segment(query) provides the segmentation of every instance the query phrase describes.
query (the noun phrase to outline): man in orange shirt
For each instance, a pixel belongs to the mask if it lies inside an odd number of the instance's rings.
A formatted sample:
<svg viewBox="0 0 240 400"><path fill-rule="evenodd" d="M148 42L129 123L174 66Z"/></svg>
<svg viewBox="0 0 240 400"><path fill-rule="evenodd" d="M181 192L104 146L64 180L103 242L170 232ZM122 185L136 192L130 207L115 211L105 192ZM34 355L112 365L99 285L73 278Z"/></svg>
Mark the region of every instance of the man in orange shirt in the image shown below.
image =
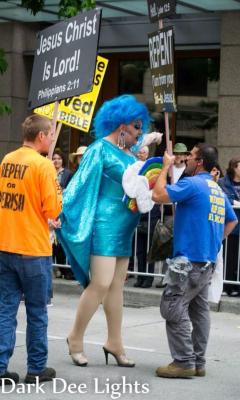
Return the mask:
<svg viewBox="0 0 240 400"><path fill-rule="evenodd" d="M16 318L19 305L23 294L25 298L27 321L26 341L28 358L27 363L27 374L25 378L25 383L33 383L51 380L56 376L55 370L46 367L48 351L47 332L48 321L47 310L47 303L48 295L51 289L52 251L49 234L48 219L56 219L61 211L61 190L57 182L55 169L51 161L42 155L47 154L54 137L51 121L44 117L36 115L31 115L22 123L23 137L23 146L5 156L0 166L0 310L0 385L17 383L19 379L18 374L7 370L9 360L14 351L17 323Z"/></svg>

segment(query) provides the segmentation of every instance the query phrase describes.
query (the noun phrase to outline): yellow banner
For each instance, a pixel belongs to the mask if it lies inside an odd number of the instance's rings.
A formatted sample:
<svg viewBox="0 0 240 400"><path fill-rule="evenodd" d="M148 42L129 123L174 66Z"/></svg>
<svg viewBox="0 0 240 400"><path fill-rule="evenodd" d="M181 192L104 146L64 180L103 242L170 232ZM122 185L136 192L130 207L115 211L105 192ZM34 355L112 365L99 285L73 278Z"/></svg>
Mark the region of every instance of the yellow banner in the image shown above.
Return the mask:
<svg viewBox="0 0 240 400"><path fill-rule="evenodd" d="M94 110L99 93L108 64L108 60L100 56L97 56L96 68L95 73L93 88L91 92L83 94L77 97L67 98L60 101L59 105L57 121L67 125L85 132L89 131ZM51 103L35 109L34 110L35 113L45 116L51 119L53 118L53 112L55 103Z"/></svg>

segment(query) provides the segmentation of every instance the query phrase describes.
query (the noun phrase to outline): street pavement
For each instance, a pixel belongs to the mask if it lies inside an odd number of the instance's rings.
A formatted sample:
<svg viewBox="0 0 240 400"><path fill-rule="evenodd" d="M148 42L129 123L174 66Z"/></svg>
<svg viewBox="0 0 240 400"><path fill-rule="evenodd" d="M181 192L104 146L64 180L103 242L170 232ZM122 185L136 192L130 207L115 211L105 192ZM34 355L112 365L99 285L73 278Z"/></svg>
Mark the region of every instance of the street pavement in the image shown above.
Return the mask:
<svg viewBox="0 0 240 400"><path fill-rule="evenodd" d="M155 376L155 371L158 366L171 362L166 337L164 321L160 316L158 307L124 307L123 336L127 355L136 361L136 368L121 368L117 366L114 359L110 356L109 365L106 366L102 346L106 337L106 324L101 306L88 326L85 339L85 351L89 360L89 365L83 368L75 366L69 357L66 342L66 338L72 326L78 301L79 294L55 293L53 301L53 306L49 308L49 365L57 370L57 380L53 383L48 382L39 387L22 384L26 372L25 329L26 325L24 303L20 307L18 316L17 339L16 348L8 369L20 373L21 384L12 388L6 386L6 394L0 389L0 399L7 397L12 400L29 399L53 400L74 399L98 400L107 399L176 400L216 400L239 400L240 342L240 315L232 313L223 313L211 312L212 327L207 355L207 376L203 378L197 377L190 379L163 379Z"/></svg>
<svg viewBox="0 0 240 400"><path fill-rule="evenodd" d="M124 291L124 305L132 307L139 307L154 306L158 307L160 303L160 299L163 291L163 289L156 288L156 283L160 280L156 277L154 283L151 288L144 289L142 288L136 288L133 286L136 280L132 276L131 280L130 278L125 282ZM229 312L237 314L240 314L240 297L230 297L223 294L219 303L218 304L210 303L211 310L223 312ZM53 283L54 289L54 293L59 293L71 295L81 295L82 289L76 281L72 280L58 279L54 279Z"/></svg>

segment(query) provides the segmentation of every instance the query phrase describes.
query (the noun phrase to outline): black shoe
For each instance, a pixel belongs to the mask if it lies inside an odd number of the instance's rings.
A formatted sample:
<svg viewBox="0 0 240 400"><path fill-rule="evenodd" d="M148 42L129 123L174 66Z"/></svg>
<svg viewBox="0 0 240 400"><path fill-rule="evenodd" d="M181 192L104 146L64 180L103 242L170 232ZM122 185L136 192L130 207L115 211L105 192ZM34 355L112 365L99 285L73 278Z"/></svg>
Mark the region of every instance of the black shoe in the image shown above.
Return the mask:
<svg viewBox="0 0 240 400"><path fill-rule="evenodd" d="M141 286L143 288L148 288L152 287L152 281L145 280Z"/></svg>
<svg viewBox="0 0 240 400"><path fill-rule="evenodd" d="M223 292L227 293L228 296L231 296L233 291L234 291L234 285L226 284L224 284L223 287Z"/></svg>
<svg viewBox="0 0 240 400"><path fill-rule="evenodd" d="M37 377L39 378L39 382L51 381L52 379L56 377L56 371L52 368L45 368L41 373L37 374L27 374L24 381L26 383L34 384L36 383L36 379Z"/></svg>
<svg viewBox="0 0 240 400"><path fill-rule="evenodd" d="M12 385L13 381L14 383L18 383L19 381L19 375L17 373L6 371L4 374L0 375L0 386L2 386L4 380L4 384L7 385Z"/></svg>
<svg viewBox="0 0 240 400"><path fill-rule="evenodd" d="M105 355L106 363L107 366L108 364L108 355L110 354L114 357L116 361L118 366L123 367L133 367L135 366L135 362L132 360L127 358L125 354L119 355L116 354L112 352L104 347L103 346L103 350Z"/></svg>
<svg viewBox="0 0 240 400"><path fill-rule="evenodd" d="M136 287L142 287L142 284L145 282L141 279L142 280L138 279L137 280L134 284L133 286Z"/></svg>
<svg viewBox="0 0 240 400"><path fill-rule="evenodd" d="M158 288L162 288L166 287L166 284L163 284L163 279L161 280L157 283L156 282L156 286L154 287Z"/></svg>
<svg viewBox="0 0 240 400"><path fill-rule="evenodd" d="M235 290L230 293L232 294L228 294L228 296L233 297L239 297L240 296L240 292L239 291L235 291Z"/></svg>
<svg viewBox="0 0 240 400"><path fill-rule="evenodd" d="M75 278L73 274L74 273L69 272L71 273L65 273L64 275L64 279L67 280L75 280Z"/></svg>

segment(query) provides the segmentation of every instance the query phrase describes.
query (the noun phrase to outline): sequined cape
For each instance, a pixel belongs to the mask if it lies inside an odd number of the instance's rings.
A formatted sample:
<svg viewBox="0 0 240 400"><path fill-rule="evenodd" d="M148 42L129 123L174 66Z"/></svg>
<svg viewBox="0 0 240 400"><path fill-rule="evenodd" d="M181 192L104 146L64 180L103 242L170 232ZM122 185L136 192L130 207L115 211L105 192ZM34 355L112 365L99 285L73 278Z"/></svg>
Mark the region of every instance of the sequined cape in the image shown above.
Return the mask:
<svg viewBox="0 0 240 400"><path fill-rule="evenodd" d="M113 144L103 138L93 143L87 150L82 159L79 167L63 194L63 210L60 217L62 224L61 229L57 230L57 235L66 253L69 262L76 278L85 288L89 284L90 255L129 257L132 251L132 237L140 217L139 213L134 214L126 207L122 200L124 194L122 186L122 176L124 171L128 166L136 161L135 157L126 153Z"/></svg>

